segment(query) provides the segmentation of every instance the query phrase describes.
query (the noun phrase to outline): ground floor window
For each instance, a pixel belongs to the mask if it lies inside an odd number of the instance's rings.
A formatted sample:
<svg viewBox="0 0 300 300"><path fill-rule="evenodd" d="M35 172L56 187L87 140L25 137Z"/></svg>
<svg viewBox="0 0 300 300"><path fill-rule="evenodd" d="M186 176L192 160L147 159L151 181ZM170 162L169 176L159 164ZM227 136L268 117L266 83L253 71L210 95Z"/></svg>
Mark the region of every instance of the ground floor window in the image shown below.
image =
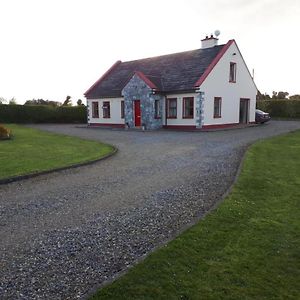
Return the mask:
<svg viewBox="0 0 300 300"><path fill-rule="evenodd" d="M177 98L169 98L171 99L167 99L167 118L177 118Z"/></svg>
<svg viewBox="0 0 300 300"><path fill-rule="evenodd" d="M121 101L121 118L124 119L125 114L125 110L124 101Z"/></svg>
<svg viewBox="0 0 300 300"><path fill-rule="evenodd" d="M221 118L221 110L222 98L220 97L215 97L214 100L214 118Z"/></svg>
<svg viewBox="0 0 300 300"><path fill-rule="evenodd" d="M110 118L110 102L108 101L104 101L103 104L103 108L102 106L103 112L103 118Z"/></svg>
<svg viewBox="0 0 300 300"><path fill-rule="evenodd" d="M95 118L99 118L99 103L97 102L92 102L92 117Z"/></svg>
<svg viewBox="0 0 300 300"><path fill-rule="evenodd" d="M194 97L184 97L183 100L183 118L193 118L194 116Z"/></svg>
<svg viewBox="0 0 300 300"><path fill-rule="evenodd" d="M155 117L156 119L160 119L161 117L160 102L160 100L155 100L154 106L155 110Z"/></svg>

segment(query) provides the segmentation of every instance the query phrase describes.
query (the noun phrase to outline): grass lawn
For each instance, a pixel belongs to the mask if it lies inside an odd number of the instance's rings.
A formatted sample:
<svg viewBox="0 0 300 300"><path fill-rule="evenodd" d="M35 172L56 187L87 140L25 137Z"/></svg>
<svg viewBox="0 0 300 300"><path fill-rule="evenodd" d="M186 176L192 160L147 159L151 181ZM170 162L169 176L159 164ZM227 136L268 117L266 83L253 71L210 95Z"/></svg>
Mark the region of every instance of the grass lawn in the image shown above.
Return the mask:
<svg viewBox="0 0 300 300"><path fill-rule="evenodd" d="M11 129L13 134L13 139L10 140L0 141L0 179L43 171L66 166L74 164L99 159L115 150L112 146L93 141L89 141L63 135L54 134L38 130L10 124L5 126Z"/></svg>
<svg viewBox="0 0 300 300"><path fill-rule="evenodd" d="M167 245L151 254L142 262L130 270L127 274L98 292L92 299L237 299L300 299L300 212L299 208L300 194L300 131L256 143L248 152L240 177L232 192L218 208L210 213L200 222L179 236Z"/></svg>

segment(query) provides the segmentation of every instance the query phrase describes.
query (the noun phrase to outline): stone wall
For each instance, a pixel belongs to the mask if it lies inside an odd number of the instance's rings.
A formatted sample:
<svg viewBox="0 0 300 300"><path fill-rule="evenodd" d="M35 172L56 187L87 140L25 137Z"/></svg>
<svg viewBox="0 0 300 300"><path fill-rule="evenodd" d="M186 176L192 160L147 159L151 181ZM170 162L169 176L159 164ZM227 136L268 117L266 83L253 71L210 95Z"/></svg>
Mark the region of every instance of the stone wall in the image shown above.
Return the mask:
<svg viewBox="0 0 300 300"><path fill-rule="evenodd" d="M134 105L133 101L140 100L141 108L141 125L146 127L144 129L157 129L162 127L162 116L159 120L155 118L155 100L160 100L160 110L162 115L162 109L163 101L164 97L158 94L154 95L152 90L139 76L135 74L123 89L122 92L122 96L124 96L125 116L125 124L130 128L135 127L134 112Z"/></svg>

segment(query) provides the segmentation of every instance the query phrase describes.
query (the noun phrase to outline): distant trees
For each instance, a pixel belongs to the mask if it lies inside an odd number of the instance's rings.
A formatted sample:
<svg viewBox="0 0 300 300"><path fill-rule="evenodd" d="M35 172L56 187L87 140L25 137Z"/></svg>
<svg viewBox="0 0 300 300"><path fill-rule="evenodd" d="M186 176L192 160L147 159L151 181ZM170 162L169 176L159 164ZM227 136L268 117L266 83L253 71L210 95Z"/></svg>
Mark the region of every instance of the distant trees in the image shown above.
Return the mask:
<svg viewBox="0 0 300 300"><path fill-rule="evenodd" d="M77 106L85 106L80 98L79 100L78 98L77 102Z"/></svg>
<svg viewBox="0 0 300 300"><path fill-rule="evenodd" d="M300 100L300 95L298 94L296 94L291 96L290 97L288 92L280 91L278 92L274 91L272 92L272 96L266 93L263 94L259 91L258 90L257 96L257 100L289 100Z"/></svg>
<svg viewBox="0 0 300 300"><path fill-rule="evenodd" d="M66 95L66 98L62 105L63 106L72 106L71 98L72 97L68 95L67 97Z"/></svg>
<svg viewBox="0 0 300 300"><path fill-rule="evenodd" d="M61 102L47 100L41 99L31 99L33 100L28 100L23 104L26 105L46 105L54 107L57 107L61 105Z"/></svg>
<svg viewBox="0 0 300 300"><path fill-rule="evenodd" d="M4 97L0 97L0 104L4 104L9 103L7 104L13 105L17 104L16 99L14 97L9 100L5 99Z"/></svg>

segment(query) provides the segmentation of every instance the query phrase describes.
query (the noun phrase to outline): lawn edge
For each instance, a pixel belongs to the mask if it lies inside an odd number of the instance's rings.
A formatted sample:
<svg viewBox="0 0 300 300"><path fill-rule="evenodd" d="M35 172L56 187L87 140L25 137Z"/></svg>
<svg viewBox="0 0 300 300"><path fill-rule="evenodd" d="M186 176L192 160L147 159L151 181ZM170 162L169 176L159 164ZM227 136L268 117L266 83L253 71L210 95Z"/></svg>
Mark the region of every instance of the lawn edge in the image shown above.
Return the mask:
<svg viewBox="0 0 300 300"><path fill-rule="evenodd" d="M102 283L97 285L81 296L83 300L89 300L101 289L117 280L124 275L130 271L130 270L138 264L146 259L149 255L165 246L176 238L182 234L187 230L194 226L207 216L207 215L213 211L226 199L233 189L238 180L243 168L244 163L249 149L261 139L258 140L245 146L244 152L241 156L240 162L238 166L235 174L231 183L225 192L216 202L212 207L203 214L194 218L194 220L187 224L176 232L163 242L158 245L148 252L140 257L129 266L125 269L115 274L112 278L102 282Z"/></svg>
<svg viewBox="0 0 300 300"><path fill-rule="evenodd" d="M113 149L113 151L97 159L83 162L66 166L43 171L39 172L32 173L16 176L0 179L0 185L2 185L25 180L39 176L70 169L78 168L84 166L90 165L109 158L114 155L118 152L118 148L114 146L110 145Z"/></svg>

